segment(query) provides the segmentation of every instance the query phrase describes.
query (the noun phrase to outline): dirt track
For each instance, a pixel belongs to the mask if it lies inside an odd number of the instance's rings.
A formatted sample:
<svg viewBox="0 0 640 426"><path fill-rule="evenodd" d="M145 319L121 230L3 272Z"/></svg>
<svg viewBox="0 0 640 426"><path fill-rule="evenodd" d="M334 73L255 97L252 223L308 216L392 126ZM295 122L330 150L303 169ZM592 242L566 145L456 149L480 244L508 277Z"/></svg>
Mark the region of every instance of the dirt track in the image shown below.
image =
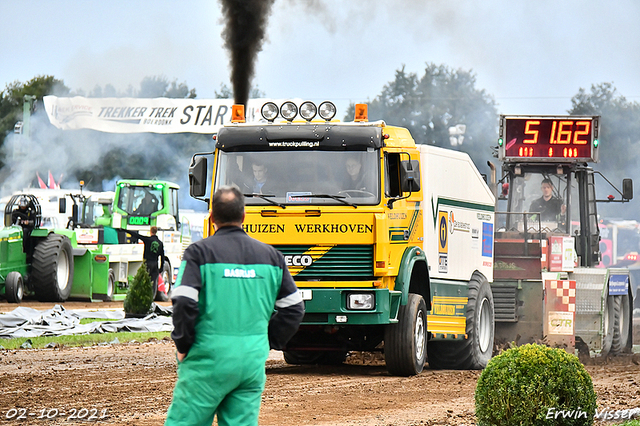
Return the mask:
<svg viewBox="0 0 640 426"><path fill-rule="evenodd" d="M173 344L169 340L85 348L62 348L35 350L0 351L0 424L13 424L24 408L27 419L19 424L88 424L66 419L71 415L107 414L105 418L96 420L98 424L154 426L163 424L175 380L175 360ZM473 394L479 371L436 371L427 369L419 376L407 378L391 377L380 363L360 356L353 357L348 364L339 367L291 366L285 364L280 353L274 351L267 365L267 382L260 419L260 425L319 425L330 426L365 425L470 425L475 423ZM593 379L598 397L598 408L623 409L640 408L640 356L632 359L614 360L605 365L591 365L587 367ZM44 413L53 416L57 408L59 416L52 420L37 420L38 416ZM68 310L81 307L64 304Z"/></svg>

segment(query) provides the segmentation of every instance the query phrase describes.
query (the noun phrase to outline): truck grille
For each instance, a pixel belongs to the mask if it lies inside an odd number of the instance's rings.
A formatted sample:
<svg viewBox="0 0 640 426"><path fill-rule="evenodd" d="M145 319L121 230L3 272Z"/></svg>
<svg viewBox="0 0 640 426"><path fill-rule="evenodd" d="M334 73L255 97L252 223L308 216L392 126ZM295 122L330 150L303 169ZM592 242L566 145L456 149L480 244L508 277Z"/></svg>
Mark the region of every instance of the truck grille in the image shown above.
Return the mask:
<svg viewBox="0 0 640 426"><path fill-rule="evenodd" d="M280 251L288 262L289 270L297 281L319 280L324 281L368 280L373 278L373 245L365 245L313 246L283 245L273 246Z"/></svg>

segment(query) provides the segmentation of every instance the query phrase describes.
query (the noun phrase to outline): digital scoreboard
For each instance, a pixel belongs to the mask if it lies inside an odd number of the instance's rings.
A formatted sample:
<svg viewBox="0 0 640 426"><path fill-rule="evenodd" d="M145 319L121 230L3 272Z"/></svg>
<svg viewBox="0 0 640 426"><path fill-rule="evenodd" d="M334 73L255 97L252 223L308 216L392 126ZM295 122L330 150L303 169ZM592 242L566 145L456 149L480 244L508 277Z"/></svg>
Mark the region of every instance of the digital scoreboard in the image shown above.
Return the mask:
<svg viewBox="0 0 640 426"><path fill-rule="evenodd" d="M523 161L558 162L598 162L598 148L599 116L512 116L500 115L499 138L498 142L499 150L499 160L508 162Z"/></svg>

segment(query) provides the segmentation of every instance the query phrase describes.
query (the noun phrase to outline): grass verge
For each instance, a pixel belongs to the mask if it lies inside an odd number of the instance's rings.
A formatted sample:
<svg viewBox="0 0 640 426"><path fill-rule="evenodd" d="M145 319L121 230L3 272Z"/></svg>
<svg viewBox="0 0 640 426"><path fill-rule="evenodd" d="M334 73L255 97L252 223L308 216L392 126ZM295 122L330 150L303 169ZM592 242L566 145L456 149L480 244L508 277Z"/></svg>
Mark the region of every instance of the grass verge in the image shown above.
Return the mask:
<svg viewBox="0 0 640 426"><path fill-rule="evenodd" d="M170 332L154 332L142 333L120 332L118 333L90 334L86 335L55 336L7 339L0 339L0 345L5 349L23 349L26 341L30 341L30 346L35 349L44 348L48 345L53 345L73 347L80 346L89 346L112 343L124 343L132 341L145 342L151 339L156 339L161 340L165 338L170 338Z"/></svg>

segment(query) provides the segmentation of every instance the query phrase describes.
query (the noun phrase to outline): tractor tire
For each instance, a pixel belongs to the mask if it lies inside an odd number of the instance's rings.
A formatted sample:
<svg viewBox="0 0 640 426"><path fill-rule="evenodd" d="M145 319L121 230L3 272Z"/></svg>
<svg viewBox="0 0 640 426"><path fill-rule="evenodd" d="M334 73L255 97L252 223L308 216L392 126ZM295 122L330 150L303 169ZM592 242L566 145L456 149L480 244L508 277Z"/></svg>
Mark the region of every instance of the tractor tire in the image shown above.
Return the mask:
<svg viewBox="0 0 640 426"><path fill-rule="evenodd" d="M107 291L106 296L104 300L107 301L112 301L115 291L115 286L116 281L115 274L112 268L109 268L108 273L108 280Z"/></svg>
<svg viewBox="0 0 640 426"><path fill-rule="evenodd" d="M423 371L427 353L427 312L425 302L421 295L410 293L406 305L400 307L398 314L398 323L385 326L384 351L387 370L392 374L402 376L409 376L418 374Z"/></svg>
<svg viewBox="0 0 640 426"><path fill-rule="evenodd" d="M629 295L623 295L619 296L614 296L614 308L615 314L613 336L610 354L620 354L627 350L630 336L630 330L629 326L632 319L630 304Z"/></svg>
<svg viewBox="0 0 640 426"><path fill-rule="evenodd" d="M30 280L38 300L42 302L62 302L66 301L71 292L73 281L74 266L72 248L69 238L63 235L52 233L37 245L34 251Z"/></svg>
<svg viewBox="0 0 640 426"><path fill-rule="evenodd" d="M20 303L24 295L24 283L22 275L18 272L14 271L8 274L5 281L5 297L9 303Z"/></svg>
<svg viewBox="0 0 640 426"><path fill-rule="evenodd" d="M466 332L467 338L463 340L447 341L430 341L428 347L428 361L431 369L446 369L479 370L484 368L492 357L493 351L495 327L494 304L490 285L484 276L476 272L472 277L469 283L468 300L466 310Z"/></svg>
<svg viewBox="0 0 640 426"><path fill-rule="evenodd" d="M300 365L340 365L346 360L347 352L343 351L283 351L284 359L287 364Z"/></svg>
<svg viewBox="0 0 640 426"><path fill-rule="evenodd" d="M611 352L612 348L615 326L616 311L615 302L615 296L607 296L604 307L603 318L603 338L602 342L601 355L606 356Z"/></svg>

